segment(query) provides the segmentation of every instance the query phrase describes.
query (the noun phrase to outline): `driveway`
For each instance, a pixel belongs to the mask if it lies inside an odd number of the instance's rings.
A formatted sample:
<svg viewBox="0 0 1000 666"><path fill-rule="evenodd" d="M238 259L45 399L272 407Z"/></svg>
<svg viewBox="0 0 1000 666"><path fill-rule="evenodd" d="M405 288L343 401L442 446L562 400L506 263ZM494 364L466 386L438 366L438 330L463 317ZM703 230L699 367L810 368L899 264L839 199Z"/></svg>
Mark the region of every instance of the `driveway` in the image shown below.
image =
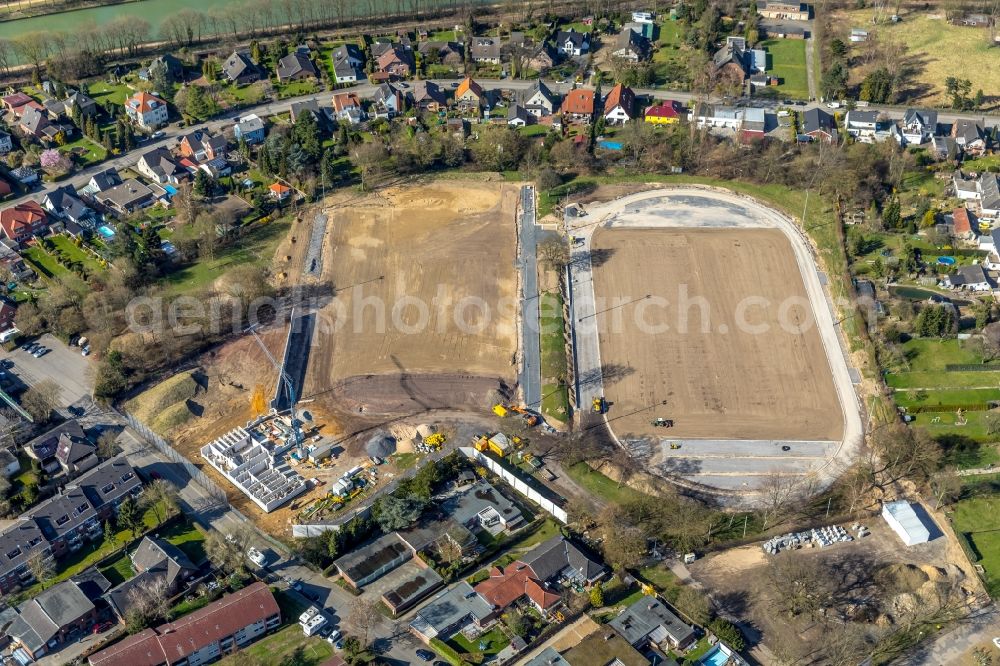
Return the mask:
<svg viewBox="0 0 1000 666"><path fill-rule="evenodd" d="M18 347L9 352L0 350L0 358L13 362L13 367L6 370L20 380L28 388L47 380L54 382L59 388L59 404L60 410L70 405L81 404L88 397L92 395L94 384L94 370L90 357L82 357L79 348L68 346L52 335L46 334L36 340L51 351L40 358L35 358L29 353Z"/></svg>

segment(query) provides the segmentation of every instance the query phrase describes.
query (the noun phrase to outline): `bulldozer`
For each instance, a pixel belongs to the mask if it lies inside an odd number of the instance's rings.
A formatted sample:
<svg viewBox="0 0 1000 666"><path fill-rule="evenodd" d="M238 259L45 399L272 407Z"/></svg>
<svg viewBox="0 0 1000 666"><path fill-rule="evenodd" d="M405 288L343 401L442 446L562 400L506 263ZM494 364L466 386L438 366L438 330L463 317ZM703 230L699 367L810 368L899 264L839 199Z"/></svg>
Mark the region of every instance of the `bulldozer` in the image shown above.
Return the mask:
<svg viewBox="0 0 1000 666"><path fill-rule="evenodd" d="M605 413L606 409L606 402L604 396L595 397L592 402L592 411L595 413L601 414Z"/></svg>
<svg viewBox="0 0 1000 666"><path fill-rule="evenodd" d="M661 427L668 428L673 427L674 423L672 419L668 419L660 417L655 419L651 421L651 425L655 427Z"/></svg>

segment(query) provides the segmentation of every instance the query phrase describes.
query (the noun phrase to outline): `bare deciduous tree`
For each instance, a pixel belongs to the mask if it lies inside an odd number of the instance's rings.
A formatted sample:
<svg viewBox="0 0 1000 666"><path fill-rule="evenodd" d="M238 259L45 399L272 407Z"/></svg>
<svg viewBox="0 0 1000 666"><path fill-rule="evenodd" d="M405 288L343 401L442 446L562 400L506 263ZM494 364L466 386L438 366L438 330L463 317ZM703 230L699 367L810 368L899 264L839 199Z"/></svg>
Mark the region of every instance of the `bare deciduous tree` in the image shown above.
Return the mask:
<svg viewBox="0 0 1000 666"><path fill-rule="evenodd" d="M363 645L367 646L370 633L380 621L381 615L378 607L379 603L376 599L357 598L352 602L349 619L355 630L361 633L361 638Z"/></svg>
<svg viewBox="0 0 1000 666"><path fill-rule="evenodd" d="M31 552L27 560L28 569L41 584L43 589L47 581L51 578L55 571L53 561L50 554L44 548L37 548Z"/></svg>

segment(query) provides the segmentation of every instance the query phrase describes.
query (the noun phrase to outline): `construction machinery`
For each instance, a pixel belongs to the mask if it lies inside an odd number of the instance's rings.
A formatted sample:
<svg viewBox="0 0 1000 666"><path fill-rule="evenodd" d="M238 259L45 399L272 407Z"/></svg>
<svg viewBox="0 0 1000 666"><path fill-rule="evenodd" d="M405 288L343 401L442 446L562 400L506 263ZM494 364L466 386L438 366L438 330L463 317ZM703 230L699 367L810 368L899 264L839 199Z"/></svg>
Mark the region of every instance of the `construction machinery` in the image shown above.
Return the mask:
<svg viewBox="0 0 1000 666"><path fill-rule="evenodd" d="M668 419L660 417L662 418L657 418L651 421L651 425L655 427L661 427L668 428L673 427L674 423L672 419Z"/></svg>
<svg viewBox="0 0 1000 666"><path fill-rule="evenodd" d="M251 398L251 409L255 417L264 413L267 408L267 401L263 384L257 384L254 388Z"/></svg>
<svg viewBox="0 0 1000 666"><path fill-rule="evenodd" d="M521 415L523 422L529 427L533 427L538 424L540 420L538 416L525 408L518 406L509 406L508 409Z"/></svg>
<svg viewBox="0 0 1000 666"><path fill-rule="evenodd" d="M302 445L302 434L298 422L296 411L297 398L294 384L282 365L278 363L255 330L255 325L247 329L253 336L258 345L272 365L279 373L279 383L284 383L289 399L289 414L291 422L291 436L294 447L300 460L305 456ZM289 335L293 334L290 329Z"/></svg>
<svg viewBox="0 0 1000 666"><path fill-rule="evenodd" d="M481 435L474 439L473 444L475 449L482 452L489 451L502 458L510 454L513 449L511 442L503 433L498 433L492 436Z"/></svg>
<svg viewBox="0 0 1000 666"><path fill-rule="evenodd" d="M500 404L495 404L492 408L493 413L502 418L508 416L508 409L504 405Z"/></svg>
<svg viewBox="0 0 1000 666"><path fill-rule="evenodd" d="M592 405L592 411L595 413L601 414L605 413L607 406L606 399L602 396L593 398Z"/></svg>
<svg viewBox="0 0 1000 666"><path fill-rule="evenodd" d="M670 449L672 450L676 450L681 448L681 444L675 443L671 443L670 445Z"/></svg>

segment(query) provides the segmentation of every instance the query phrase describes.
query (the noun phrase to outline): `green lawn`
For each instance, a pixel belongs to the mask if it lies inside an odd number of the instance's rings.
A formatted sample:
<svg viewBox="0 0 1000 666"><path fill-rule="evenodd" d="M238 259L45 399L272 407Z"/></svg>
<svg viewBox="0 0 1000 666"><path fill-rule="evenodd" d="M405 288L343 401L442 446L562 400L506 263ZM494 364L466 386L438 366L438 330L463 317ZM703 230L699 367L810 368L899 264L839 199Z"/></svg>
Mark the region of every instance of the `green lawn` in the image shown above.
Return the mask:
<svg viewBox="0 0 1000 666"><path fill-rule="evenodd" d="M625 485L619 487L618 483L606 476L592 469L583 461L563 470L576 482L581 486L591 495L595 496L604 502L617 504L642 497L643 494Z"/></svg>
<svg viewBox="0 0 1000 666"><path fill-rule="evenodd" d="M117 105L123 105L126 99L133 94L133 90L123 83L114 84L103 81L96 81L89 84L89 95L96 101L100 103L107 99Z"/></svg>
<svg viewBox="0 0 1000 666"><path fill-rule="evenodd" d="M75 244L73 240L67 236L61 235L54 235L51 239L56 248L72 260L83 264L89 272L101 272L103 268L96 257Z"/></svg>
<svg viewBox="0 0 1000 666"><path fill-rule="evenodd" d="M447 41L454 42L459 40L460 33L454 30L441 30L429 34L428 41Z"/></svg>
<svg viewBox="0 0 1000 666"><path fill-rule="evenodd" d="M1000 371L966 372L947 372L939 370L933 371L892 373L886 376L886 383L893 388L923 388L927 389L946 388L987 388L1000 386Z"/></svg>
<svg viewBox="0 0 1000 666"><path fill-rule="evenodd" d="M199 564L207 558L204 547L205 535L194 523L188 523L180 521L158 535L180 549L195 565Z"/></svg>
<svg viewBox="0 0 1000 666"><path fill-rule="evenodd" d="M510 639L501 631L499 627L496 627L491 630L483 634L471 642L460 633L455 634L452 638L447 641L448 645L460 653L482 653L486 655L494 655L498 653L510 643Z"/></svg>
<svg viewBox="0 0 1000 666"><path fill-rule="evenodd" d="M978 562L985 569L987 588L994 597L1000 588L1000 496L993 495L985 497L975 497L962 500L954 505L952 520L956 530L966 535L980 558Z"/></svg>
<svg viewBox="0 0 1000 666"><path fill-rule="evenodd" d="M82 291L86 288L85 284L78 276L56 262L55 258L49 255L39 245L34 245L22 251L21 255L37 268L42 278L47 280L58 279L70 286L76 291Z"/></svg>
<svg viewBox="0 0 1000 666"><path fill-rule="evenodd" d="M108 156L107 152L101 144L95 142L89 138L82 135L74 141L65 144L59 148L60 152L73 155L77 163L84 167L103 162Z"/></svg>
<svg viewBox="0 0 1000 666"><path fill-rule="evenodd" d="M297 618L305 608L282 591L273 591L279 604L284 625L271 635L261 639L241 651L254 666L281 666L292 663L296 666L317 666L330 658L334 651L333 646L321 638L305 636L297 622ZM238 659L232 655L218 662L223 665L236 663Z"/></svg>
<svg viewBox="0 0 1000 666"><path fill-rule="evenodd" d="M687 65L690 52L685 50L680 25L676 22L665 22L659 25L659 34L655 43L657 47L650 58L654 68L656 84L665 84L676 82L686 83L688 78L688 69Z"/></svg>
<svg viewBox="0 0 1000 666"><path fill-rule="evenodd" d="M994 154L963 162L962 168L971 171L983 171L991 169L1000 169L1000 154Z"/></svg>
<svg viewBox="0 0 1000 666"><path fill-rule="evenodd" d="M990 434L991 421L995 422L1000 416L996 412L976 411L968 411L964 413L966 421L965 425L956 425L957 419L957 412L924 412L914 415L915 419L912 424L925 429L931 436L936 437L945 435L962 436L981 443L994 442L998 440L997 435ZM982 462L1000 461L994 453L985 458ZM961 466L978 466L980 462L972 462ZM935 418L939 419L935 424Z"/></svg>
<svg viewBox="0 0 1000 666"><path fill-rule="evenodd" d="M780 95L788 97L807 98L809 93L806 67L805 40L789 39L774 39L762 41L761 47L766 49L769 55L770 65L769 74L779 78L780 82L776 89Z"/></svg>
<svg viewBox="0 0 1000 666"><path fill-rule="evenodd" d="M518 130L521 135L528 138L547 135L550 130L549 126L537 124L531 124L523 127Z"/></svg>
<svg viewBox="0 0 1000 666"><path fill-rule="evenodd" d="M122 552L122 554L110 563L101 568L100 571L114 587L130 579L136 575L127 552Z"/></svg>
<svg viewBox="0 0 1000 666"><path fill-rule="evenodd" d="M309 94L321 90L318 81L314 80L303 80L299 81L294 81L287 83L280 83L275 86L279 98L283 98L292 97Z"/></svg>
<svg viewBox="0 0 1000 666"><path fill-rule="evenodd" d="M400 471L401 471L411 468L416 465L418 458L417 454L413 453L396 453L391 459Z"/></svg>
<svg viewBox="0 0 1000 666"><path fill-rule="evenodd" d="M246 264L267 265L271 260L278 244L288 231L290 224L287 220L279 220L260 226L230 247L224 249L211 259L205 259L184 267L168 275L162 282L169 295L188 293L205 287L232 268Z"/></svg>
<svg viewBox="0 0 1000 666"><path fill-rule="evenodd" d="M567 357L565 348L563 316L562 312L563 300L558 291L540 294L540 327L542 390L542 413L563 422L567 421L568 409L568 395L565 383L567 375Z"/></svg>
<svg viewBox="0 0 1000 666"><path fill-rule="evenodd" d="M895 391L894 396L897 404L904 407L942 405L960 405L974 403L986 403L994 401L1000 402L1000 388L990 388L988 389L957 389L925 390L901 390Z"/></svg>

